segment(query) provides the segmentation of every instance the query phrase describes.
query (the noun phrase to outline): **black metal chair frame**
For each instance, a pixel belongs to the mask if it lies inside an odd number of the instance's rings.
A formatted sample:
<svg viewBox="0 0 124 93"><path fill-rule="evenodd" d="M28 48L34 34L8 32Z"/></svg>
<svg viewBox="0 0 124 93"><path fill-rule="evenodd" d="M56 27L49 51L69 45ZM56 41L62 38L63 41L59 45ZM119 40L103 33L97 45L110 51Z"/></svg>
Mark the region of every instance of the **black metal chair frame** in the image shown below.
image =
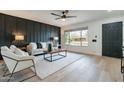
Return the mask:
<svg viewBox="0 0 124 93"><path fill-rule="evenodd" d="M13 58L3 55L2 56L10 59L16 61L16 63L12 71L12 73L8 74L5 73L9 70L7 68L3 75L3 77L10 75L10 77L7 81L9 82L11 79L13 75L14 74L21 71L28 69L32 67L34 67L34 72L35 74L31 76L20 81L18 82L21 82L31 78L37 75L34 61L33 59L32 59L18 60ZM33 65L22 70L15 72L14 72L19 62L24 61L28 61L31 60L33 64Z"/></svg>

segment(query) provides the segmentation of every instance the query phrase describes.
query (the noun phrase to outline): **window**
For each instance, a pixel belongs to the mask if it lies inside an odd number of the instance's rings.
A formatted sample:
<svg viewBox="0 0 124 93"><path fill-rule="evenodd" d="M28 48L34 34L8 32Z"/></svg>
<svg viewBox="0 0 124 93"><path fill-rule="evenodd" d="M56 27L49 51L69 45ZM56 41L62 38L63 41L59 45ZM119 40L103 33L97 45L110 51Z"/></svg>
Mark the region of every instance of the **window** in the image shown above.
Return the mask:
<svg viewBox="0 0 124 93"><path fill-rule="evenodd" d="M73 45L80 46L81 42L80 43L81 33L80 31L72 31L74 32L70 32L70 45Z"/></svg>
<svg viewBox="0 0 124 93"><path fill-rule="evenodd" d="M84 30L84 27L82 31L82 29L78 30L66 31L65 34L65 44L67 45L80 46L88 46L88 37L87 39L88 35L87 32L88 34L88 28L85 28Z"/></svg>
<svg viewBox="0 0 124 93"><path fill-rule="evenodd" d="M65 44L67 44L68 46L70 39L70 33L69 32L65 32Z"/></svg>

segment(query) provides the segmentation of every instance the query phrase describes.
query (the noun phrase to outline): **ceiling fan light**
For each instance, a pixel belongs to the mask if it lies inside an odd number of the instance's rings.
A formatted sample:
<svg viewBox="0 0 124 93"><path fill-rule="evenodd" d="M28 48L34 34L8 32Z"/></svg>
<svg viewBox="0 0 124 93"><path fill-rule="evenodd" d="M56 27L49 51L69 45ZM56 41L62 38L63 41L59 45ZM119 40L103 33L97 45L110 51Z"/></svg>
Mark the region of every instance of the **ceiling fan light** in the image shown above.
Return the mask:
<svg viewBox="0 0 124 93"><path fill-rule="evenodd" d="M66 21L66 19L64 18L60 19L63 21Z"/></svg>

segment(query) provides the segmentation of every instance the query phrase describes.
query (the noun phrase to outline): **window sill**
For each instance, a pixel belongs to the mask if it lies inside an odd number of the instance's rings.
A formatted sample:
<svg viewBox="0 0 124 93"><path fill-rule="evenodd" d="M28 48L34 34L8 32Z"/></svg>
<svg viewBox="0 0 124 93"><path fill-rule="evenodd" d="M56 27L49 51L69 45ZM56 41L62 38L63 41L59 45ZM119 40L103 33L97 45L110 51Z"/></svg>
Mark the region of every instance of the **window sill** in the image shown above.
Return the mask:
<svg viewBox="0 0 124 93"><path fill-rule="evenodd" d="M78 47L88 47L88 45L84 46L80 46L76 45L78 46L74 45L69 45L65 44L65 46L69 46Z"/></svg>

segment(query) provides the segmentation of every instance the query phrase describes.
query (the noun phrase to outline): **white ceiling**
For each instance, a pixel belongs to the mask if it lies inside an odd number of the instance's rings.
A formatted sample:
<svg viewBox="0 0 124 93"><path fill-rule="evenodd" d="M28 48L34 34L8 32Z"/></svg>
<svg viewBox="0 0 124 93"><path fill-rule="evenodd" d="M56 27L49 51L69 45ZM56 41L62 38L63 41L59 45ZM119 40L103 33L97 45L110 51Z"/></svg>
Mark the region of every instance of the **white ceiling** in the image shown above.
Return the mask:
<svg viewBox="0 0 124 93"><path fill-rule="evenodd" d="M124 15L124 10L114 10L110 12L109 12L106 10L70 10L68 14L68 15L77 16L77 18L72 18L68 19L64 22L60 20L55 20L56 17L57 19L57 17L50 14L50 13L54 13L61 14L62 11L58 10L0 10L1 13L3 13L11 15L20 17L33 20L45 23L54 25L62 27L63 26L74 24L82 22L85 22L95 20L106 18L117 16Z"/></svg>

